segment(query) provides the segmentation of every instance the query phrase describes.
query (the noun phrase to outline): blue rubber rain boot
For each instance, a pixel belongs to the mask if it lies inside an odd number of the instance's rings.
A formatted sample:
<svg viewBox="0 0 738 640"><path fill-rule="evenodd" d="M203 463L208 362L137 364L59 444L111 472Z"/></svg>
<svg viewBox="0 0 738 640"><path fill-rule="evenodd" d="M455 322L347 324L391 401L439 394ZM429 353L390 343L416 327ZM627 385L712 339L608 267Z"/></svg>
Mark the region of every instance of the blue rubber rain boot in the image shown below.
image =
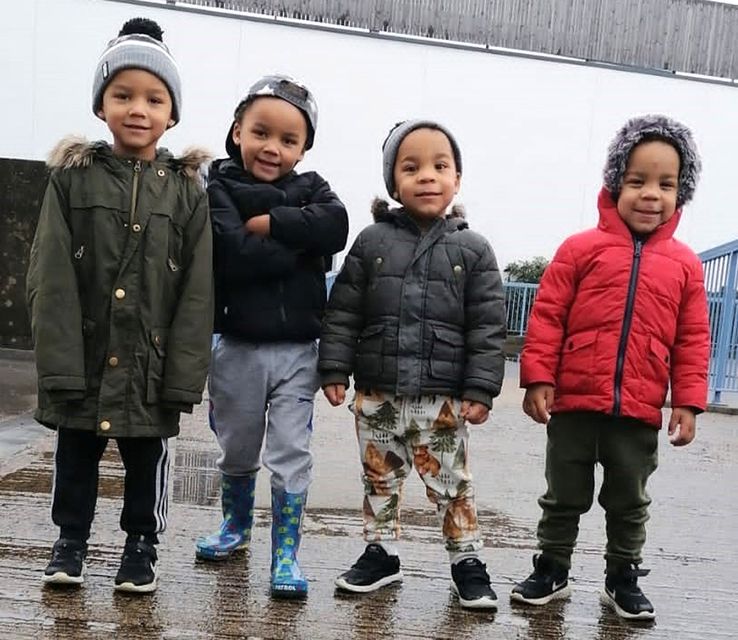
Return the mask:
<svg viewBox="0 0 738 640"><path fill-rule="evenodd" d="M272 488L272 555L271 578L271 596L278 598L306 598L308 593L308 584L298 564L297 557L302 534L301 527L307 493L293 494Z"/></svg>
<svg viewBox="0 0 738 640"><path fill-rule="evenodd" d="M222 502L223 520L218 531L206 537L199 537L196 542L196 555L197 559L217 561L226 559L239 550L247 548L250 542L253 522L253 513L256 478L256 473L244 476L238 476L222 475Z"/></svg>

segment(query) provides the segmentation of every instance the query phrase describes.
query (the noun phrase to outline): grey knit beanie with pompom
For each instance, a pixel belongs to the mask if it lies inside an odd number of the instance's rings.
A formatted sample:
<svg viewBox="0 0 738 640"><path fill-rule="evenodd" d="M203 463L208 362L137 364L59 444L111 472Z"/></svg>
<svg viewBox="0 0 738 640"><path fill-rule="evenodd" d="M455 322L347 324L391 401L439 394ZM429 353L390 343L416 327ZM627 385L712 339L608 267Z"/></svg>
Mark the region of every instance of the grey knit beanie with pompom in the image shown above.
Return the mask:
<svg viewBox="0 0 738 640"><path fill-rule="evenodd" d="M162 31L158 24L146 18L135 18L126 22L115 39L111 40L97 63L93 80L92 104L93 113L99 117L105 90L117 73L126 69L141 69L149 72L161 79L169 91L172 102L172 119L176 125L180 118L182 102L181 91L181 82L177 65L169 50L162 40Z"/></svg>
<svg viewBox="0 0 738 640"><path fill-rule="evenodd" d="M631 153L638 144L652 140L661 140L674 146L680 157L680 168L676 207L681 207L693 198L702 166L700 158L690 129L683 124L664 115L652 114L632 118L618 131L608 148L607 158L603 173L604 185L611 194L614 200L617 201Z"/></svg>

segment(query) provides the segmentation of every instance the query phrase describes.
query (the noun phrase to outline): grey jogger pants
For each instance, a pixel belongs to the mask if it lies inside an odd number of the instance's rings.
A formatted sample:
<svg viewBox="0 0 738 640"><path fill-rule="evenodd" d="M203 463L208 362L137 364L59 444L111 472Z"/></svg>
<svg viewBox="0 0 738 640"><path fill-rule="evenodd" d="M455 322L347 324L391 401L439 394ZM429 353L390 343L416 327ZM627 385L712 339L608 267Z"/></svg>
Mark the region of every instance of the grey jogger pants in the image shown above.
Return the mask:
<svg viewBox="0 0 738 640"><path fill-rule="evenodd" d="M237 476L249 475L260 467L260 459L271 473L271 486L291 493L301 493L307 490L311 479L312 459L310 451L314 397L319 385L317 366L317 344L313 342L253 343L221 335L213 346L209 383L211 425L223 453L216 463L223 474Z"/></svg>

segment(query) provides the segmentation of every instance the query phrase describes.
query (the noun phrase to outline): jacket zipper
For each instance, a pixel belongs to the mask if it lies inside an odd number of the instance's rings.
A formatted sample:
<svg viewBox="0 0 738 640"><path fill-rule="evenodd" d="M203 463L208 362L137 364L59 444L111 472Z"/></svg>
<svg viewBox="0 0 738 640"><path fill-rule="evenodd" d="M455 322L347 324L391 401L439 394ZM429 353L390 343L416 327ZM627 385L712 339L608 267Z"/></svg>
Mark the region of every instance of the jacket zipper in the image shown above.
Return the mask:
<svg viewBox="0 0 738 640"><path fill-rule="evenodd" d="M621 392L625 355L631 325L636 291L636 287L640 265L641 253L643 244L640 239L635 239L634 251L622 328L617 354L614 384L614 401L613 412L615 416L620 415L621 405Z"/></svg>
<svg viewBox="0 0 738 640"><path fill-rule="evenodd" d="M280 306L281 318L284 324L288 323L287 322L287 317L284 302L284 283L281 279L279 282Z"/></svg>
<svg viewBox="0 0 738 640"><path fill-rule="evenodd" d="M141 173L142 166L140 160L137 159L133 167L133 175L132 196L131 200L130 223L130 227L132 228L136 218L136 211L139 177Z"/></svg>

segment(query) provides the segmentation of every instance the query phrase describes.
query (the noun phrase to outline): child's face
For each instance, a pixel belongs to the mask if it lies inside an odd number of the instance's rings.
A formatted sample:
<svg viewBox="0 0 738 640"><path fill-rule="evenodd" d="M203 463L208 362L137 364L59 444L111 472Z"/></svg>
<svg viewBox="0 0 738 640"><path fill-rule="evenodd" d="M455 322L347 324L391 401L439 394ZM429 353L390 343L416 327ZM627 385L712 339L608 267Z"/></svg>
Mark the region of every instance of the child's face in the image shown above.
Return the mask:
<svg viewBox="0 0 738 640"><path fill-rule="evenodd" d="M452 147L447 137L441 130L421 128L413 131L404 138L398 150L394 168L394 176L396 191L396 197L408 211L421 221L431 221L444 215L459 187L460 179L456 169Z"/></svg>
<svg viewBox="0 0 738 640"><path fill-rule="evenodd" d="M676 209L680 160L678 153L670 144L660 141L650 141L637 145L631 152L617 204L618 213L632 231L641 234L649 234L672 217Z"/></svg>
<svg viewBox="0 0 738 640"><path fill-rule="evenodd" d="M247 107L240 120L233 128L233 140L240 148L244 167L256 178L264 182L272 182L289 173L303 157L307 138L307 123L301 111L287 101L274 97L265 96L257 98Z"/></svg>
<svg viewBox="0 0 738 640"><path fill-rule="evenodd" d="M140 69L125 69L116 74L105 90L99 115L106 123L113 136L113 149L115 154L146 160L154 160L158 141L169 126L174 125L171 119L172 109L172 99L166 86L158 77L147 71Z"/></svg>

